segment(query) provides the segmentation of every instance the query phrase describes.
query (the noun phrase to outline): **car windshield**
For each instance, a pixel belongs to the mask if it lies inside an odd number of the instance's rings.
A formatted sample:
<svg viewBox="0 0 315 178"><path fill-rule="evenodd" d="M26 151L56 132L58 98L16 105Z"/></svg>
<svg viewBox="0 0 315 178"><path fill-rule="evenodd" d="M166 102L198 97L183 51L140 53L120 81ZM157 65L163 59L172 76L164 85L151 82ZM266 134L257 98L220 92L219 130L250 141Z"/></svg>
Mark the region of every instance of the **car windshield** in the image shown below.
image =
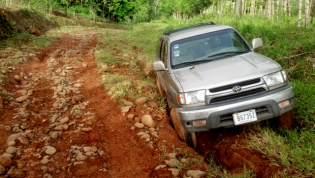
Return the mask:
<svg viewBox="0 0 315 178"><path fill-rule="evenodd" d="M251 50L245 42L235 30L231 29L226 29L228 30L223 30L209 33L196 36L176 41L171 43L171 61L172 67L177 68L188 66L220 59L240 54L249 52Z"/></svg>

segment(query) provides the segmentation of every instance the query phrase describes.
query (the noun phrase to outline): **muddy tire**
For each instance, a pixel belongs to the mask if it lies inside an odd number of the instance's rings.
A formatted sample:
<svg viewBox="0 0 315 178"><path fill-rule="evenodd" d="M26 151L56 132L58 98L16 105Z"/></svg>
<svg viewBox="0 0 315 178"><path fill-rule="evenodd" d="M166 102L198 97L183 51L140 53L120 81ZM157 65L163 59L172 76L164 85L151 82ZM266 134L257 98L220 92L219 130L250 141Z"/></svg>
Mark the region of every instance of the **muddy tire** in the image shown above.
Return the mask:
<svg viewBox="0 0 315 178"><path fill-rule="evenodd" d="M158 91L160 95L160 96L165 97L166 95L165 91L164 91L160 82L156 76L156 83Z"/></svg>
<svg viewBox="0 0 315 178"><path fill-rule="evenodd" d="M294 115L292 110L289 111L281 115L278 120L279 126L286 129L291 129L293 127L294 121Z"/></svg>
<svg viewBox="0 0 315 178"><path fill-rule="evenodd" d="M175 129L180 139L186 143L189 146L195 149L197 148L197 137L195 132L190 132L192 133L185 131L185 130L181 123L177 111L176 113L176 108L172 108L170 114L171 118L171 122L172 122Z"/></svg>

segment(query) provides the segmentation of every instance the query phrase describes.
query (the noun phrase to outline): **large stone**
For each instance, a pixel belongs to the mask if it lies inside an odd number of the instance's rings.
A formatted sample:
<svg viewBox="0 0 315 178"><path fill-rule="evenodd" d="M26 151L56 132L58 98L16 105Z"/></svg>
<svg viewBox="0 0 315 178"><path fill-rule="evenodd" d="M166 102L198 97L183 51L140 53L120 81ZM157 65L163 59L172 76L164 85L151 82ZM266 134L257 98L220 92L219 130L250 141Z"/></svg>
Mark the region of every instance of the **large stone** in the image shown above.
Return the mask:
<svg viewBox="0 0 315 178"><path fill-rule="evenodd" d="M19 137L18 140L19 140L21 144L26 145L30 144L29 143L29 140L25 137Z"/></svg>
<svg viewBox="0 0 315 178"><path fill-rule="evenodd" d="M140 97L142 98L138 98L135 102L137 105L141 105L147 102L147 98L145 97Z"/></svg>
<svg viewBox="0 0 315 178"><path fill-rule="evenodd" d="M134 104L132 102L125 100L123 100L124 105L129 106L133 106Z"/></svg>
<svg viewBox="0 0 315 178"><path fill-rule="evenodd" d="M18 150L19 149L13 146L8 147L5 151L6 153L11 154L15 154Z"/></svg>
<svg viewBox="0 0 315 178"><path fill-rule="evenodd" d="M10 135L7 139L7 143L9 143L11 141L15 141L17 138L22 137L26 137L26 133L18 133Z"/></svg>
<svg viewBox="0 0 315 178"><path fill-rule="evenodd" d="M130 106L125 106L127 107L121 107L121 113L128 113L130 110Z"/></svg>
<svg viewBox="0 0 315 178"><path fill-rule="evenodd" d="M57 149L51 146L46 146L46 150L45 153L49 155L51 155L55 154L57 150L55 150Z"/></svg>
<svg viewBox="0 0 315 178"><path fill-rule="evenodd" d="M207 173L203 171L197 170L191 170L187 171L186 175L189 177L196 178L200 178L207 175Z"/></svg>
<svg viewBox="0 0 315 178"><path fill-rule="evenodd" d="M57 131L55 131L51 133L50 136L52 139L57 139L59 135L59 132Z"/></svg>
<svg viewBox="0 0 315 178"><path fill-rule="evenodd" d="M63 124L68 122L69 120L69 118L68 117L64 117L64 118L59 120L60 123Z"/></svg>
<svg viewBox="0 0 315 178"><path fill-rule="evenodd" d="M175 168L169 168L168 170L172 172L173 177L177 177L179 174L179 170Z"/></svg>
<svg viewBox="0 0 315 178"><path fill-rule="evenodd" d="M41 164L45 165L49 163L49 159L45 158L44 157L41 161Z"/></svg>
<svg viewBox="0 0 315 178"><path fill-rule="evenodd" d="M14 75L14 79L17 81L21 81L21 77L18 75Z"/></svg>
<svg viewBox="0 0 315 178"><path fill-rule="evenodd" d="M11 158L5 155L1 155L3 156L0 156L0 164L5 167L10 167L12 165L12 161Z"/></svg>
<svg viewBox="0 0 315 178"><path fill-rule="evenodd" d="M88 158L87 157L87 156L80 154L79 153L76 157L76 160L79 161L83 161Z"/></svg>
<svg viewBox="0 0 315 178"><path fill-rule="evenodd" d="M133 125L137 128L141 128L139 129L144 128L144 124L138 122Z"/></svg>
<svg viewBox="0 0 315 178"><path fill-rule="evenodd" d="M155 123L150 115L144 115L141 120L142 123L147 126L151 128L154 128L155 127Z"/></svg>
<svg viewBox="0 0 315 178"><path fill-rule="evenodd" d="M0 164L0 175L4 174L6 170L5 171L5 167Z"/></svg>
<svg viewBox="0 0 315 178"><path fill-rule="evenodd" d="M167 167L166 165L161 165L157 166L154 170L156 171Z"/></svg>
<svg viewBox="0 0 315 178"><path fill-rule="evenodd" d="M180 163L177 159L172 159L168 160L165 160L165 164L170 167L172 168L176 168Z"/></svg>
<svg viewBox="0 0 315 178"><path fill-rule="evenodd" d="M23 102L27 100L28 98L28 97L26 94L25 96L21 96L17 98L16 97L16 102Z"/></svg>

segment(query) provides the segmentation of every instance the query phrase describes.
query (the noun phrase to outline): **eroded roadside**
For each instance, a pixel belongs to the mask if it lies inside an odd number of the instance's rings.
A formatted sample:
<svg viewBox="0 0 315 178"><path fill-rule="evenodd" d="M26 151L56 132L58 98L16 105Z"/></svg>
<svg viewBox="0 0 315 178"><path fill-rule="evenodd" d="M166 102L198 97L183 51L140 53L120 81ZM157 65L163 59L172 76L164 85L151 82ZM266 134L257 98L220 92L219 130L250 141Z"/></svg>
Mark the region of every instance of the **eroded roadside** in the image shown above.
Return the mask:
<svg viewBox="0 0 315 178"><path fill-rule="evenodd" d="M98 43L98 36L103 33L103 29L91 29L79 30L73 29L71 33L65 34L35 55L31 55L28 61L8 75L9 82L1 89L10 94L3 106L0 117L0 133L3 139L0 140L0 165L0 174L11 177L33 177L37 176L50 177L168 177L178 176L202 177L215 177L224 175L222 168L229 171L225 176L241 173L244 169L244 165L259 177L281 176L284 169L279 162L273 162L257 151L246 148L247 130L242 127L226 131L221 130L210 133L202 133L199 138L199 154L179 140L169 121L167 109L159 105L156 98L141 96L157 91L154 87L145 83L137 83L138 77L146 77L141 61L135 56L125 54L119 46L113 47L101 46L114 54L116 59L125 58L136 61L134 66L127 62L111 65L97 66L95 58L95 48ZM130 90L133 86L137 91L137 99L125 96L123 100L112 99L112 93L121 94L110 86L111 82L106 81L106 76L111 76L115 74L123 75L129 77L119 82ZM204 161L213 158L217 165L222 165L218 170ZM135 51L141 53L137 47L133 47ZM138 67L142 70L134 70Z"/></svg>

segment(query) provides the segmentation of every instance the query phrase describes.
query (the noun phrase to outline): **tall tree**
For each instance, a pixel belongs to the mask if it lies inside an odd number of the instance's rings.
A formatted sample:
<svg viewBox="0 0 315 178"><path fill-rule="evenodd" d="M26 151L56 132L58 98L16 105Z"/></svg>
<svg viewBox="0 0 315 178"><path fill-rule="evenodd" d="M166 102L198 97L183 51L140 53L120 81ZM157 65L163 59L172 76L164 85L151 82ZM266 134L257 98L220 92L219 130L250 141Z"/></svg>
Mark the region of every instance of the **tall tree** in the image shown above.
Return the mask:
<svg viewBox="0 0 315 178"><path fill-rule="evenodd" d="M255 4L255 0L252 0L251 3L250 15L255 15L255 9L256 11Z"/></svg>
<svg viewBox="0 0 315 178"><path fill-rule="evenodd" d="M261 0L260 2L259 9L259 13L260 15L263 14L263 6L264 0Z"/></svg>
<svg viewBox="0 0 315 178"><path fill-rule="evenodd" d="M299 7L298 20L298 27L302 26L301 25L302 11L303 0L299 0Z"/></svg>
<svg viewBox="0 0 315 178"><path fill-rule="evenodd" d="M235 17L236 16L240 16L242 12L242 0L236 0Z"/></svg>
<svg viewBox="0 0 315 178"><path fill-rule="evenodd" d="M311 14L311 19L310 23L313 23L313 19L315 15L315 0L312 0L312 1L311 5L312 3L310 12Z"/></svg>
<svg viewBox="0 0 315 178"><path fill-rule="evenodd" d="M310 10L309 5L310 5L309 0L305 0L305 27L308 27L309 25L309 8Z"/></svg>

